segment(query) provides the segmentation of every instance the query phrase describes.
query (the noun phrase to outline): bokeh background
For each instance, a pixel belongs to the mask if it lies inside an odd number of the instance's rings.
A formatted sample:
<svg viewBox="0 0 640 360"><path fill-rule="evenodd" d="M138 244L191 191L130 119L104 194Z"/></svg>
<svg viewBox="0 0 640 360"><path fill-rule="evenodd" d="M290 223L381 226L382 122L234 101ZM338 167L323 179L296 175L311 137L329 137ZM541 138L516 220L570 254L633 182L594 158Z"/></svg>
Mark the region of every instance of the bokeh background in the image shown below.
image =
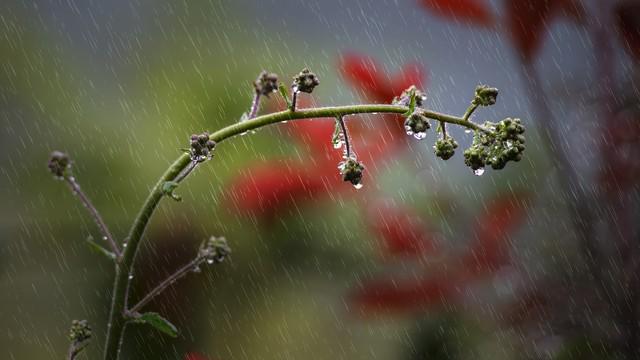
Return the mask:
<svg viewBox="0 0 640 360"><path fill-rule="evenodd" d="M53 180L45 167L50 150L66 150L74 159L73 171L120 241L153 183L188 143L189 135L233 124L250 106L253 80L263 68L277 73L286 81L306 65L320 75L321 85L312 96L300 99L305 106L389 101L409 84L418 84L427 92L429 109L462 115L477 85L485 83L501 89L497 105L476 111L475 121L520 117L527 126L527 147L525 160L477 177L463 163L461 152L445 163L433 155L434 132L421 142L403 135L399 118L381 115L347 119L356 151L367 167L364 189L358 190L340 181L336 168L341 152L331 148L332 119L281 124L220 144L214 157L178 188L183 202L163 201L148 230L136 266L134 299L193 257L201 241L212 235L225 235L234 251L230 260L185 278L147 307L162 313L182 331L176 340L141 325L127 329L123 359L152 359L628 359L640 358L639 291L638 274L639 248L640 103L637 79L640 56L640 4L630 0L394 0L124 1L3 1L0 10L0 359L56 359L65 356L71 319L88 319L95 333L85 358L100 358L108 312L114 266L86 245L87 236L99 237L97 228L63 182ZM449 129L464 149L472 137L460 129ZM283 107L274 97L263 104L263 113Z"/></svg>

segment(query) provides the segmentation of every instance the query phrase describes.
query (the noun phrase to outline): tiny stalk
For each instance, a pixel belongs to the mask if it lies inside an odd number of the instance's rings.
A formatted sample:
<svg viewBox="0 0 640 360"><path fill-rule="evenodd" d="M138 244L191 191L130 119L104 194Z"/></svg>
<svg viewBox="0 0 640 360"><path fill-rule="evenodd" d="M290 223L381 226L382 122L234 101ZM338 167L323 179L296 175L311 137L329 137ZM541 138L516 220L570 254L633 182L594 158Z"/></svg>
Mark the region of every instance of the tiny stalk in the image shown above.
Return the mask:
<svg viewBox="0 0 640 360"><path fill-rule="evenodd" d="M440 122L439 129L442 135L434 145L435 155L445 160L452 157L458 144L446 131L445 125L458 125L473 131L473 145L464 151L464 162L477 174L483 173L485 164L495 169L502 169L508 161L520 161L524 147L524 128L519 119L506 119L496 123L488 122L482 125L472 122L469 117L480 106L494 105L497 97L497 89L482 85L477 87L471 106L462 117L444 114L425 108L426 95L414 86L405 90L389 104L374 104L335 106L297 109L296 104L298 92L311 93L320 83L317 76L305 68L293 78L291 100L285 85L279 83L277 75L262 71L253 85L255 92L249 113L243 115L239 121L212 133L193 134L190 138L190 146L165 172L152 189L133 222L121 251L117 243L99 214L71 175L71 161L67 155L59 152L52 153L49 163L49 169L56 177L66 181L92 215L112 251L107 250L92 242L92 247L110 257L115 258L115 277L103 359L108 360L118 360L125 329L128 323L144 323L172 336L177 336L178 330L166 319L154 312L140 313L153 299L178 280L193 272L199 272L202 263L219 263L231 252L225 239L213 237L203 244L194 259L180 268L150 291L135 304L129 308L129 292L134 276L134 264L143 235L152 216L164 196L180 201L174 191L199 165L212 158L215 148L221 143L235 137L266 126L293 120L316 118L335 118L336 127L332 141L335 148L340 148L344 143L343 160L338 166L343 179L358 188L362 187L364 165L358 161L344 120L346 116L357 114L402 114L405 118L404 126L407 134L419 139L425 139L431 120ZM260 100L278 91L287 103L287 110L258 116ZM74 353L83 343L71 348L70 353ZM81 342L87 339L80 338L75 339Z"/></svg>

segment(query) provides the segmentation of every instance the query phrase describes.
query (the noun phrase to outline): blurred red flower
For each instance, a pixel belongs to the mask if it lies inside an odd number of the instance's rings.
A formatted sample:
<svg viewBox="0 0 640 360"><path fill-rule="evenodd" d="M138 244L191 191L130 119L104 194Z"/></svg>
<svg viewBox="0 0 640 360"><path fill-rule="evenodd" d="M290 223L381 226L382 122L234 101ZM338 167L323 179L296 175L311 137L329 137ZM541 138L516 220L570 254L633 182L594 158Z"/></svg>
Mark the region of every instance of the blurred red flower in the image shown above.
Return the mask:
<svg viewBox="0 0 640 360"><path fill-rule="evenodd" d="M640 2L633 0L635 1L622 1L615 5L614 11L616 18L616 23L624 44L623 44L625 48L636 61L640 61Z"/></svg>
<svg viewBox="0 0 640 360"><path fill-rule="evenodd" d="M333 148L331 139L334 129L334 122L329 119L295 120L285 125L285 132L303 149L298 154L299 160L279 161L274 160L264 164L248 166L232 183L227 199L237 211L269 219L275 216L288 207L297 203L345 192L353 189L341 183L337 168L342 156L342 152ZM349 54L340 59L340 70L343 75L366 99L388 103L409 86L422 84L423 70L415 64L406 65L398 74L390 77L371 58L359 55ZM389 117L372 119L376 123L373 129L368 121L351 122L346 118L351 139L358 157L367 166L367 176L371 176L376 170L376 163L406 143L401 119L395 116ZM314 105L312 99L305 94L300 94L298 101L299 109ZM284 103L279 103L279 109L284 108ZM403 138L398 138L397 134L402 134Z"/></svg>
<svg viewBox="0 0 640 360"><path fill-rule="evenodd" d="M488 8L489 6L481 0L421 0L420 4L429 10L438 15L454 19L460 21L464 21L476 25L489 27L494 25L494 16Z"/></svg>
<svg viewBox="0 0 640 360"><path fill-rule="evenodd" d="M372 209L368 215L368 219L369 228L383 240L383 252L387 255L413 257L427 256L434 255L437 250L434 234L430 231L422 219L406 207L382 206L377 206Z"/></svg>
<svg viewBox="0 0 640 360"><path fill-rule="evenodd" d="M507 28L512 37L512 41L524 62L531 62L534 58L542 45L544 37L554 17L559 16L563 16L571 18L579 22L583 19L585 12L579 0L511 0L506 2L507 24Z"/></svg>
<svg viewBox="0 0 640 360"><path fill-rule="evenodd" d="M197 353L191 352L190 352L186 354L184 360L209 360L209 359Z"/></svg>
<svg viewBox="0 0 640 360"><path fill-rule="evenodd" d="M640 111L637 104L619 112L611 121L607 122L607 126L603 128L603 139L600 144L600 151L605 165L600 174L600 184L605 193L612 198L626 193L632 187L640 183L640 160L637 155L640 153Z"/></svg>
<svg viewBox="0 0 640 360"><path fill-rule="evenodd" d="M430 267L426 272L425 276L399 280L391 278L370 281L351 294L351 303L364 314L371 312L403 312L419 310L445 303L454 303L467 286L474 282L493 275L509 262L509 250L508 241L510 232L517 228L524 218L527 212L526 202L528 198L527 194L520 193L516 194L499 196L485 204L486 210L478 220L474 232L475 238L468 251L455 258L448 258L436 267ZM406 244L419 244L429 237L429 229L412 222L404 233L397 231L384 231L379 234L387 242L392 238L392 244L401 244L413 254L422 256L423 250L415 251L415 247ZM420 231L426 234L421 236L417 242L415 233ZM391 222L398 218L397 214L389 217ZM401 240L401 234L405 234L406 238ZM400 215L401 220L407 215ZM374 217L372 221L380 220Z"/></svg>

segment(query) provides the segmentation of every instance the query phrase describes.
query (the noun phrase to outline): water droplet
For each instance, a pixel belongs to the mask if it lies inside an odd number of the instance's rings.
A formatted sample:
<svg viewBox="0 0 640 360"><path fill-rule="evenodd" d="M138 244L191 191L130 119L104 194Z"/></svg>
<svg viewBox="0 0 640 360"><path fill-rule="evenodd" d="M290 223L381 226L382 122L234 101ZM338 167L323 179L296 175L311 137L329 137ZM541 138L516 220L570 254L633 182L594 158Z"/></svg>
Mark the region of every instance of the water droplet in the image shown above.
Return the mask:
<svg viewBox="0 0 640 360"><path fill-rule="evenodd" d="M195 266L197 267L194 267L192 271L195 273L200 273L201 271L201 270L199 266Z"/></svg>
<svg viewBox="0 0 640 360"><path fill-rule="evenodd" d="M418 140L422 140L422 139L426 138L427 135L426 132L415 132L417 133L413 134L414 138Z"/></svg>
<svg viewBox="0 0 640 360"><path fill-rule="evenodd" d="M123 243L123 248L126 248L127 247L127 243L125 243L127 242Z"/></svg>
<svg viewBox="0 0 640 360"><path fill-rule="evenodd" d="M472 130L470 129L465 129L465 133L468 133L466 134L471 133Z"/></svg>
<svg viewBox="0 0 640 360"><path fill-rule="evenodd" d="M473 171L475 176L482 176L484 174L485 170L484 168L479 168Z"/></svg>
<svg viewBox="0 0 640 360"><path fill-rule="evenodd" d="M129 280L133 279L133 275L131 273L128 277Z"/></svg>
<svg viewBox="0 0 640 360"><path fill-rule="evenodd" d="M102 240L107 241L108 239L105 235L104 237L103 235Z"/></svg>
<svg viewBox="0 0 640 360"><path fill-rule="evenodd" d="M207 259L207 264L211 264L210 265L214 263L214 260L212 259Z"/></svg>
<svg viewBox="0 0 640 360"><path fill-rule="evenodd" d="M355 184L353 185L355 189L359 190L360 189L364 186L363 185L362 183L357 183L359 184Z"/></svg>

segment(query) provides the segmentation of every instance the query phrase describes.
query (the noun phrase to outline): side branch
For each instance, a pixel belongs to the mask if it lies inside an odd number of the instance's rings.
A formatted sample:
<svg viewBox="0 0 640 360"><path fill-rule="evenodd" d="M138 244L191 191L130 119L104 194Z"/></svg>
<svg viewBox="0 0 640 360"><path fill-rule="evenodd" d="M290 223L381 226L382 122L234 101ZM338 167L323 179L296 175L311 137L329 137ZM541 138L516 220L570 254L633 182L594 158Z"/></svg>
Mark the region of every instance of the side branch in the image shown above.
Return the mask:
<svg viewBox="0 0 640 360"><path fill-rule="evenodd" d="M134 314L138 312L147 304L154 298L161 293L167 288L172 285L178 280L184 277L189 273L197 270L198 266L204 262L204 258L197 257L182 267L172 274L159 284L153 289L136 304L133 306L128 311L129 314Z"/></svg>
<svg viewBox="0 0 640 360"><path fill-rule="evenodd" d="M108 228L98 211L83 191L76 180L74 176L70 175L63 178L69 185L73 193L76 194L84 206L85 206L92 216L95 222L98 226L103 237L109 244L118 261L121 257L121 253L119 248Z"/></svg>

